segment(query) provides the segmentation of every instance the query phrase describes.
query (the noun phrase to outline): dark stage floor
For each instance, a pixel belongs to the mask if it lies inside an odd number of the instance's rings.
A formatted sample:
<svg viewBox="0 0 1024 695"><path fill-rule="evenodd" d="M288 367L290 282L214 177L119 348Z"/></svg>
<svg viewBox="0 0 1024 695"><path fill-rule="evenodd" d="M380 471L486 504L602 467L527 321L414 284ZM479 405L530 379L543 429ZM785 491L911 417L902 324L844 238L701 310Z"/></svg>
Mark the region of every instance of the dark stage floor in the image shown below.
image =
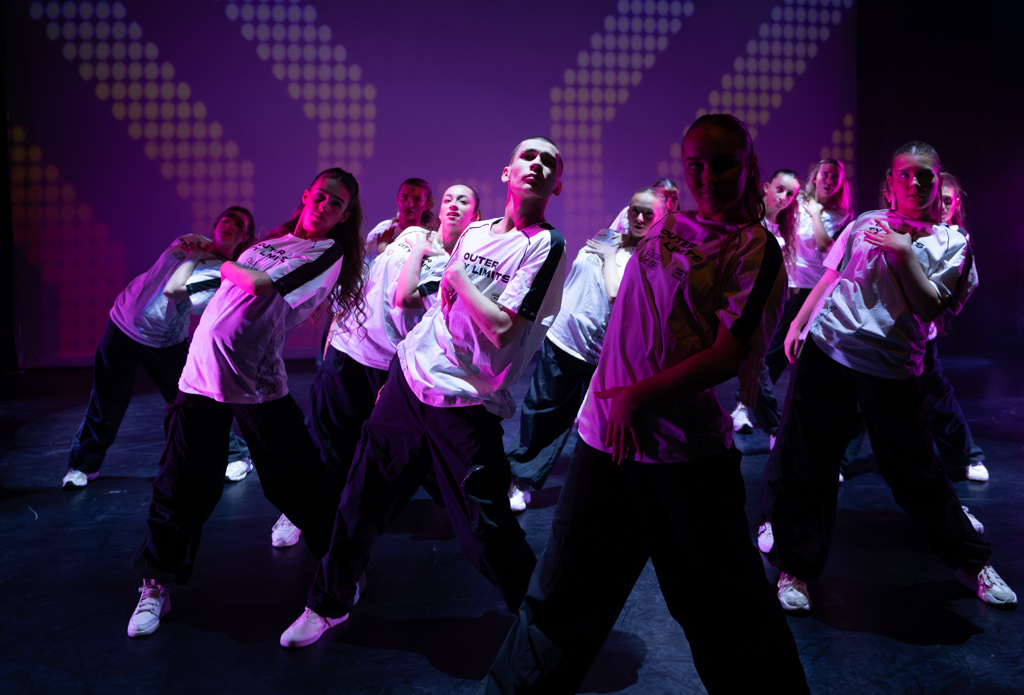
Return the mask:
<svg viewBox="0 0 1024 695"><path fill-rule="evenodd" d="M156 390L141 377L127 419L98 479L81 491L61 491L67 446L83 414L92 376L86 369L6 375L0 421L0 692L197 692L470 693L488 668L512 621L497 592L464 561L444 513L421 492L375 548L369 588L350 620L310 648L287 652L278 646L279 633L301 612L314 563L303 544L289 549L271 548L269 535L278 512L263 498L256 475L229 487L206 529L198 567L189 585L173 593L173 608L156 634L140 641L126 638L125 627L139 595L127 561L144 533L145 514L162 442L162 404ZM876 471L867 442L841 492L834 547L825 576L810 586L815 609L809 617L790 620L813 693L1024 693L1024 613L992 610L971 595L929 549L913 523L897 507ZM947 357L944 363L988 458L989 483L956 482L962 500L984 522L998 571L1024 598L1024 426L1024 365L1012 356L995 360ZM647 566L581 693L703 693L681 628L669 617L651 566ZM536 552L541 553L564 473L566 458L520 519ZM767 449L767 437L759 431L739 438L752 523ZM293 394L304 404L312 366L291 364ZM706 591L696 601L728 601L716 593L716 568L706 568ZM734 383L719 390L730 407ZM529 379L528 371L515 395L521 399ZM744 668L743 654L736 654L736 668ZM506 441L519 431L515 420Z"/></svg>

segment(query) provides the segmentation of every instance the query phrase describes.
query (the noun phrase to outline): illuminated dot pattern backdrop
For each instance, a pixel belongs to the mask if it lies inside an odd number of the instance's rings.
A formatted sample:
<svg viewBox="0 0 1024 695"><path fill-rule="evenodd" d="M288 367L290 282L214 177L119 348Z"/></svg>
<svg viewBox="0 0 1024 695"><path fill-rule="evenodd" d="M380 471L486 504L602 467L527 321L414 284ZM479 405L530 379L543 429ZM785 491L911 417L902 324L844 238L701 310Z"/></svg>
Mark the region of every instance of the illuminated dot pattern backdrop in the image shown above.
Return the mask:
<svg viewBox="0 0 1024 695"><path fill-rule="evenodd" d="M843 127L832 132L831 144L822 146L819 154L820 159L833 158L843 163L845 168L845 176L852 181L855 177L855 141L854 118L853 113L847 113L843 119Z"/></svg>
<svg viewBox="0 0 1024 695"><path fill-rule="evenodd" d="M608 224L618 209L610 212L603 209L603 125L615 119L616 110L628 102L631 91L641 84L644 72L654 66L657 54L668 48L670 36L680 32L683 19L693 16L695 6L691 0L618 0L618 15L605 17L603 31L592 35L589 49L579 51L576 66L565 70L562 85L553 87L550 92L551 134L563 153L563 232L589 235Z"/></svg>
<svg viewBox="0 0 1024 695"><path fill-rule="evenodd" d="M207 108L201 101L194 100L189 83L175 79L175 68L172 63L159 60L159 48L154 42L143 42L143 29L138 23L128 21L126 7L120 2L69 2L33 2L28 9L33 20L46 22L46 34L50 40L63 42L62 52L67 61L78 62L78 73L84 81L95 81L95 94L101 101L109 102L113 118L127 123L128 136L143 143L144 156L158 163L161 176L174 183L179 198L192 201L194 233L207 233L216 215L230 205L242 205L253 211L253 163L239 159L238 144L225 138L221 122L209 120Z"/></svg>
<svg viewBox="0 0 1024 695"><path fill-rule="evenodd" d="M27 263L40 267L44 283L59 285L59 356L68 357L92 355L104 329L110 309L117 295L125 286L125 249L122 243L109 240L109 226L95 220L91 206L79 200L74 185L62 180L57 165L45 161L41 148L28 142L25 129L16 125L9 131L10 177L14 245L23 250Z"/></svg>
<svg viewBox="0 0 1024 695"><path fill-rule="evenodd" d="M782 106L784 93L791 92L798 77L806 72L808 61L817 55L820 42L827 41L832 31L829 26L839 26L843 16L842 10L851 8L854 0L785 0L784 6L774 6L770 12L771 22L763 22L758 29L758 36L749 40L746 45L746 55L737 56L730 71L721 76L721 89L711 91L708 97L708 107L698 109L695 118L711 113L732 114L746 123L753 139L757 138L759 128L770 123L771 111ZM682 177L680 142L671 144L669 160L659 162L659 176Z"/></svg>
<svg viewBox="0 0 1024 695"><path fill-rule="evenodd" d="M287 94L301 103L306 118L317 122L320 139L318 153L320 170L339 165L357 176L362 173L362 161L373 157L377 110L376 104L377 90L373 84L363 84L361 66L347 63L347 50L342 44L332 44L332 29L326 24L317 24L317 10L311 5L301 5L296 0L268 2L228 2L224 9L228 20L241 23L240 32L246 40L255 43L257 56L270 64L273 75L287 85Z"/></svg>

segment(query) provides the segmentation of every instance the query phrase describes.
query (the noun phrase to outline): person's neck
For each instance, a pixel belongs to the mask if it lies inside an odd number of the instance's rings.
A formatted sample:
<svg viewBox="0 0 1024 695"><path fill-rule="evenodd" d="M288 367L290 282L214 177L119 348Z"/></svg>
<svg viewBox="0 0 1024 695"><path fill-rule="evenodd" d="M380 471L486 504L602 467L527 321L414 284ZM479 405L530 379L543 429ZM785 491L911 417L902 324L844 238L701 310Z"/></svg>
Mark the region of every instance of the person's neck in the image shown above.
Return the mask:
<svg viewBox="0 0 1024 695"><path fill-rule="evenodd" d="M546 221L544 216L547 200L533 197L527 198L518 198L510 193L507 202L504 217L497 232L502 233L515 229L521 230Z"/></svg>
<svg viewBox="0 0 1024 695"><path fill-rule="evenodd" d="M446 234L443 227L439 229L438 234L440 234L441 243L446 253L450 255L454 249L462 233L456 234Z"/></svg>
<svg viewBox="0 0 1024 695"><path fill-rule="evenodd" d="M766 208L765 219L769 222L773 224L778 224L777 219L781 211L780 209L770 210Z"/></svg>
<svg viewBox="0 0 1024 695"><path fill-rule="evenodd" d="M928 217L929 209L906 210L898 207L895 212L900 215L907 218L925 222L931 221Z"/></svg>
<svg viewBox="0 0 1024 695"><path fill-rule="evenodd" d="M327 236L329 229L322 232L310 231L306 230L300 226L296 226L295 230L293 231L293 235L299 238L310 240L321 238L325 238Z"/></svg>

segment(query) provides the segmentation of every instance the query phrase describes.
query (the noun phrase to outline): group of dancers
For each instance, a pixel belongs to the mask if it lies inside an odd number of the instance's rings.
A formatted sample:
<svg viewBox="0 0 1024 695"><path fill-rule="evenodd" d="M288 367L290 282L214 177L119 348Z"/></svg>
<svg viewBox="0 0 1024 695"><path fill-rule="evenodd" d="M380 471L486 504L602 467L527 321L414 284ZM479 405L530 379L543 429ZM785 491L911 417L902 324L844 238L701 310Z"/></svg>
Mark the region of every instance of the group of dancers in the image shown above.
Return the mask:
<svg viewBox="0 0 1024 695"><path fill-rule="evenodd" d="M421 486L446 510L464 554L518 617L480 689L485 693L575 692L596 657L647 560L652 559L669 611L685 630L696 668L709 692L734 692L768 683L809 692L785 613L811 609L806 582L821 575L828 556L844 454L868 431L883 479L955 575L988 605L1012 606L1017 597L989 564L990 548L973 524L932 447L961 467L982 461L939 364L932 333L946 312L958 312L978 281L962 218L962 191L929 145L913 141L894 152L883 186L886 206L855 218L841 162L821 161L802 188L797 173L780 169L763 186L750 135L742 122L727 114L698 117L681 141L685 178L698 210L678 211L679 188L666 178L636 192L612 225L586 242L567 271L566 241L545 218L547 203L561 191L562 160L557 144L541 136L521 141L500 173L509 190L500 216L483 220L478 193L464 184L445 190L435 215L432 189L423 179L407 179L398 190L398 214L363 236L358 181L340 168L318 173L289 219L259 241L249 211L229 207L214 224L213 238L182 236L118 298L98 350L90 407L69 454L65 487L81 487L95 477L129 402L134 371L141 363L167 399L164 448L147 518L148 532L131 559L142 593L127 630L131 638L151 635L170 608L170 584L186 584L195 566L202 531L228 480L241 479L254 465L266 497L283 513L271 534L274 545L292 545L302 537L319 562L301 615L280 635L282 647L305 647L346 619L364 591L372 546ZM773 440L765 475L758 543L781 573L777 587L768 582L744 512L745 491L733 435L750 409ZM289 329L320 314L332 318L305 414L289 395L282 349ZM538 562L516 519L556 462L575 422L579 435L560 494L547 546ZM519 444L504 452L502 422L517 411L510 390L539 349L541 355L522 408ZM741 390L733 418L720 406L714 387L738 375ZM797 363L784 413L772 390L787 361ZM188 314L203 312L190 345L187 341Z"/></svg>

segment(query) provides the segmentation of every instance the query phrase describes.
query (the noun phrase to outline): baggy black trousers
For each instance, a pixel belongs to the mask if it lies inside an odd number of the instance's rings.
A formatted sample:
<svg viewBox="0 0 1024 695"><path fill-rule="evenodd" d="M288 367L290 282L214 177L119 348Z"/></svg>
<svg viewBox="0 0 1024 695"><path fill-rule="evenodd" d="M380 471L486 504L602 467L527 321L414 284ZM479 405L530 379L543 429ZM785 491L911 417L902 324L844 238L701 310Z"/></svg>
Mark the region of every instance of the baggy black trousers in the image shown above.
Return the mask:
<svg viewBox="0 0 1024 695"><path fill-rule="evenodd" d="M339 617L347 613L355 598L356 580L364 573L374 541L390 526L431 470L435 473L441 496L464 555L499 591L510 610L515 611L523 599L536 558L508 505L507 492L511 477L508 461L503 454L501 419L481 406L443 408L424 405L411 390L397 357L392 361L387 380L364 429L337 511L330 551L322 558L308 594L307 607L326 617ZM480 497L468 495L461 485L471 467L486 466L487 494Z"/></svg>
<svg viewBox="0 0 1024 695"><path fill-rule="evenodd" d="M599 652L649 557L652 561L669 610L685 631L698 673L709 693L751 693L765 691L792 693L809 693L793 636L751 540L744 510L745 491L739 465L741 456L737 449L698 461L670 464L627 462L617 466L610 455L598 451L578 440L558 503L548 543L534 573L518 617L479 692L488 694L575 693Z"/></svg>
<svg viewBox="0 0 1024 695"><path fill-rule="evenodd" d="M188 346L187 340L161 349L144 345L129 337L109 319L94 356L94 382L85 417L73 440L67 459L67 468L93 474L100 469L107 451L114 441L131 401L136 371L141 366L156 385L166 403L173 404L178 394L178 382L187 360ZM229 421L226 429L229 437L228 462L250 456L246 443L235 435Z"/></svg>
<svg viewBox="0 0 1024 695"><path fill-rule="evenodd" d="M922 378L927 395L933 437L938 450L940 459L947 467L952 469L965 467L971 464L982 462L985 457L983 450L974 442L969 426L956 398L953 387L943 373L937 347L937 339L925 342L924 369Z"/></svg>
<svg viewBox="0 0 1024 695"><path fill-rule="evenodd" d="M843 366L826 355L810 337L804 344L794 377L793 392L778 444L778 492L772 508L774 547L768 558L781 570L805 580L820 577L827 561L836 514L840 463L850 439L849 427L860 405L881 475L892 491L896 503L912 517L943 562L952 569L985 565L991 553L989 545L974 529L962 509L956 492L934 454L925 392L920 378L897 380L868 375Z"/></svg>
<svg viewBox="0 0 1024 695"><path fill-rule="evenodd" d="M542 344L539 360L521 409L519 446L508 453L513 477L537 489L541 488L557 461L567 441L596 367L567 353L546 338Z"/></svg>
<svg viewBox="0 0 1024 695"><path fill-rule="evenodd" d="M223 490L227 442L224 432L235 416L249 445L252 459L267 499L302 530L307 546L318 558L328 551L339 496L328 483L328 472L307 432L301 410L290 396L258 404L238 404L222 403L206 397L182 392L167 412L167 441L162 455L147 519L149 534L132 557L132 567L139 576L184 584L193 571L204 524L220 499Z"/></svg>
<svg viewBox="0 0 1024 695"><path fill-rule="evenodd" d="M363 425L372 413L377 396L387 377L388 371L365 366L347 354L328 346L323 362L310 387L308 426L309 432L330 472L332 484L338 493L343 489L362 431Z"/></svg>

